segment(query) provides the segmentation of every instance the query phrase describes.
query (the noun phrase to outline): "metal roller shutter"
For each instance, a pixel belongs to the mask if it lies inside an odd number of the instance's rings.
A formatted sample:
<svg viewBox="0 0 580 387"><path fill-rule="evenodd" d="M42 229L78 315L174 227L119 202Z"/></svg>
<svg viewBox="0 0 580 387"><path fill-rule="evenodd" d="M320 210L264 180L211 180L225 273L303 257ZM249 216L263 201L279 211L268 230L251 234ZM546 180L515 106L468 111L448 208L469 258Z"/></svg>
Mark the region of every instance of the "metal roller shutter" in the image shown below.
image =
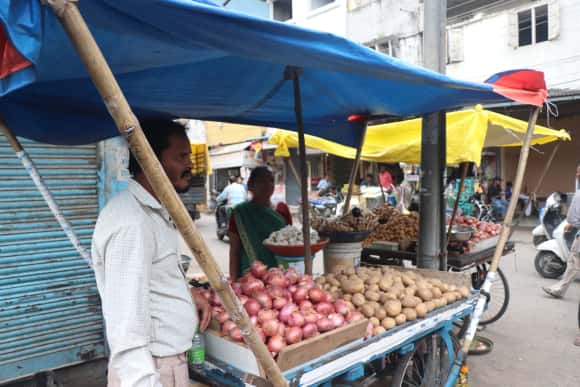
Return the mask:
<svg viewBox="0 0 580 387"><path fill-rule="evenodd" d="M43 199L3 136L0 135L0 383L44 370L81 362L105 355L104 334L100 303L92 270L80 257L60 228ZM22 140L23 145L38 168L47 185L84 246L89 249L94 226L98 214L96 146L58 147Z"/></svg>

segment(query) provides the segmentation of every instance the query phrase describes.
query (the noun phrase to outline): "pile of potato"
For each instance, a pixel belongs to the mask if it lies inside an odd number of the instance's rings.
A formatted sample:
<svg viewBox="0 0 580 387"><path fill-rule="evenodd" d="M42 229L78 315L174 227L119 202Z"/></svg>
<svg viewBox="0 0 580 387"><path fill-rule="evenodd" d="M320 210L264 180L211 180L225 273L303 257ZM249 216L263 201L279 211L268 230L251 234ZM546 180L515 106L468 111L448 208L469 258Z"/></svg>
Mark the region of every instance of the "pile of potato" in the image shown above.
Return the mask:
<svg viewBox="0 0 580 387"><path fill-rule="evenodd" d="M419 216L417 212L413 212L408 215L401 214L399 211L389 206L393 210L391 210L385 223L382 222L375 227L367 239L363 242L363 246L368 246L376 241L386 241L399 243L403 241L410 241L417 240L419 229Z"/></svg>
<svg viewBox="0 0 580 387"><path fill-rule="evenodd" d="M365 210L360 210L357 212L350 212L347 214L340 217L332 218L313 217L311 221L311 227L317 231L329 233L334 232L343 232L366 231L374 229L378 224L378 219L372 212Z"/></svg>
<svg viewBox="0 0 580 387"><path fill-rule="evenodd" d="M374 328L374 335L379 334L400 324L424 317L427 313L470 295L468 287L459 287L445 283L439 279L425 277L418 273L410 271L404 272L388 267L360 267L356 269L337 266L332 273L317 278L315 282L325 290L330 292L335 298L341 298L354 307L370 320Z"/></svg>

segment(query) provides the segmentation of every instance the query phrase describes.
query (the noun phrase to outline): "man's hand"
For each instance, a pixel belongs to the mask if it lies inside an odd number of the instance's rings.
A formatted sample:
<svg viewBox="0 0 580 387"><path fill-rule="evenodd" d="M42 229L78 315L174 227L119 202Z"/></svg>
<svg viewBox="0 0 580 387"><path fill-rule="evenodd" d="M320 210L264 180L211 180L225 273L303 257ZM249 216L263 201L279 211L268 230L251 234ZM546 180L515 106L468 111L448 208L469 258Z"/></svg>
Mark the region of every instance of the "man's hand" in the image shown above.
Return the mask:
<svg viewBox="0 0 580 387"><path fill-rule="evenodd" d="M200 330L201 332L205 331L211 319L211 311L210 306L206 298L195 288L190 289L193 301L198 311L198 315L200 319L199 324Z"/></svg>

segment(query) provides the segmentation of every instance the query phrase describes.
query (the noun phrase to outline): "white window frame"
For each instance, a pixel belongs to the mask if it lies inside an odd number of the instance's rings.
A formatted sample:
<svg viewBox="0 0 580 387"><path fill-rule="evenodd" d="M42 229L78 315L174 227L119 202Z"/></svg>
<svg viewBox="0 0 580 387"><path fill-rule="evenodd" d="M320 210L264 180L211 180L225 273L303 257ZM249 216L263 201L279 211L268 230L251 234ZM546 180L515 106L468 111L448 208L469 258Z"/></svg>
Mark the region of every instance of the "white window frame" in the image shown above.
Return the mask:
<svg viewBox="0 0 580 387"><path fill-rule="evenodd" d="M560 33L560 21L559 0L547 0L528 6L517 9L511 11L509 17L509 45L515 49L520 48L531 47L543 43L557 39ZM548 38L546 41L536 42L536 9L542 6L547 6L548 28ZM525 11L531 11L531 44L522 46L519 43L519 13L524 12Z"/></svg>

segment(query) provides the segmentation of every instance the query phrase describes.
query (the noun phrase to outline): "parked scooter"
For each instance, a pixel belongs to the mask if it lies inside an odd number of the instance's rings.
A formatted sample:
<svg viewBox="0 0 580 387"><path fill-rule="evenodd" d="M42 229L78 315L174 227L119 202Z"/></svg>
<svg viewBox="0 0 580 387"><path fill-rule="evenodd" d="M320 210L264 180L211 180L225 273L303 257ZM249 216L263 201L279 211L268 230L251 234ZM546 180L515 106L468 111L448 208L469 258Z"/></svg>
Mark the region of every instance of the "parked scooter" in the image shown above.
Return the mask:
<svg viewBox="0 0 580 387"><path fill-rule="evenodd" d="M540 224L533 229L532 234L534 247L546 241L553 239L553 233L557 226L560 225L565 218L562 212L562 198L559 192L554 192L547 198L545 207L540 210L539 220L540 218Z"/></svg>
<svg viewBox="0 0 580 387"><path fill-rule="evenodd" d="M219 240L223 240L226 235L227 235L228 231L228 227L229 221L227 211L227 200L222 200L217 203L215 212L216 224L216 235Z"/></svg>
<svg viewBox="0 0 580 387"><path fill-rule="evenodd" d="M538 251L534 262L536 270L542 277L546 278L555 279L559 277L565 272L567 264L566 262L570 252L571 245L573 241L574 233L564 233L564 229L568 223L564 220L556 227L552 234L553 239L545 241L536 247Z"/></svg>

